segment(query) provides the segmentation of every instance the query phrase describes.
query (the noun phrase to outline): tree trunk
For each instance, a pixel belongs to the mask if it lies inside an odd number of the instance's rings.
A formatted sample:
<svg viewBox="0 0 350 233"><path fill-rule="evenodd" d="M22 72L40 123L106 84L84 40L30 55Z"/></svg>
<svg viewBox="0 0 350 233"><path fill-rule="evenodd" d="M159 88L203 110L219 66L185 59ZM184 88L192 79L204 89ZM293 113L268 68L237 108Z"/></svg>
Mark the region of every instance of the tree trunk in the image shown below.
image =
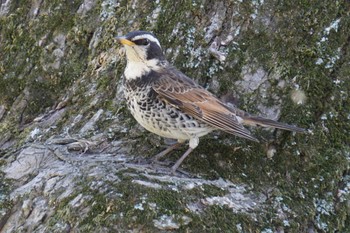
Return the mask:
<svg viewBox="0 0 350 233"><path fill-rule="evenodd" d="M87 0L81 1L3 0L0 11L0 232L165 232L174 230L188 232L348 232L350 224L350 123L350 52L350 24L349 1L271 1L196 1L147 1ZM294 134L286 131L249 128L262 143L250 142L222 132L215 132L201 139L199 145L183 163L179 173L175 176L170 173L171 164L186 150L186 146L166 158L164 164L153 163L151 158L171 142L147 132L138 125L126 108L121 85L125 61L123 50L113 37L139 29L151 31L159 38L167 59L179 69L228 103L235 104L247 112L307 128L306 134Z"/></svg>

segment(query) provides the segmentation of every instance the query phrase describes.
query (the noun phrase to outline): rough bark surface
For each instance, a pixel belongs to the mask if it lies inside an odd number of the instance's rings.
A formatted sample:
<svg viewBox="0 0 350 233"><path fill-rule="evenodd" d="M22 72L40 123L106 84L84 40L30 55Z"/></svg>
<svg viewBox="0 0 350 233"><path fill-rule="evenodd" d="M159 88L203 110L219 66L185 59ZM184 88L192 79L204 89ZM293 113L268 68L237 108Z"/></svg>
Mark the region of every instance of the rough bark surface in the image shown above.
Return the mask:
<svg viewBox="0 0 350 233"><path fill-rule="evenodd" d="M350 1L305 1L228 1L161 1L80 0L76 1L2 0L0 9L0 232L169 232L350 232L350 122ZM308 133L300 134L262 129L250 129L261 140L260 144L246 141L221 132L216 132L201 139L199 146L182 165L182 172L176 176L170 175L169 166L183 153L185 147L169 156L163 164L153 164L150 158L161 150L168 141L146 132L136 123L127 110L122 95L121 78L125 63L123 51L113 38L138 29L153 31L160 39L168 60L189 76L229 103L235 104L246 111L300 126L308 129Z"/></svg>

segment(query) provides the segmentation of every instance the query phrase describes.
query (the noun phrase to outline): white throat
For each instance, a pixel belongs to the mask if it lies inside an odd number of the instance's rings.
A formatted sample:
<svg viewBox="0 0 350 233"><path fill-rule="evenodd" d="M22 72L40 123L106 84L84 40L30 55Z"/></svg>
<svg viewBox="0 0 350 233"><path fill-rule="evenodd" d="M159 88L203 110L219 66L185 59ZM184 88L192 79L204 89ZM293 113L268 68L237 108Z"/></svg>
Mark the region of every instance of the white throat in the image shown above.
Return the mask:
<svg viewBox="0 0 350 233"><path fill-rule="evenodd" d="M157 66L157 65L159 61L157 59L153 59L151 60L146 61L148 62L140 61L132 61L128 60L127 65L125 69L124 74L126 79L129 80L135 79L150 72L152 70L157 71L161 67Z"/></svg>
<svg viewBox="0 0 350 233"><path fill-rule="evenodd" d="M125 46L127 61L127 65L125 69L124 74L126 79L129 80L135 79L150 72L151 70L156 71L160 69L159 63L159 59L154 59L148 60L147 58L147 54L146 49L134 46Z"/></svg>

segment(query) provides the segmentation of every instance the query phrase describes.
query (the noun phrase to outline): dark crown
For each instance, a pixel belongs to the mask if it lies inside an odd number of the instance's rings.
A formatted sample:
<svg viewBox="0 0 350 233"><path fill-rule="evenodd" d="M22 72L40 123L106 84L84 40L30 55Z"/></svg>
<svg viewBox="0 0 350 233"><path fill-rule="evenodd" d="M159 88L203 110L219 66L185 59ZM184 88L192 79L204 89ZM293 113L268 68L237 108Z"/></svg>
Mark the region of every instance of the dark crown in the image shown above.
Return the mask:
<svg viewBox="0 0 350 233"><path fill-rule="evenodd" d="M132 41L133 39L134 38L138 36L147 35L149 35L155 38L157 37L153 34L153 33L145 31L131 31L133 32L129 32L125 37L127 39Z"/></svg>
<svg viewBox="0 0 350 233"><path fill-rule="evenodd" d="M124 37L127 39L135 43L136 45L141 46L145 46L147 50L147 60L156 59L161 60L165 60L165 58L161 48L159 44L158 40L154 34L150 32L144 31L134 31L129 33Z"/></svg>

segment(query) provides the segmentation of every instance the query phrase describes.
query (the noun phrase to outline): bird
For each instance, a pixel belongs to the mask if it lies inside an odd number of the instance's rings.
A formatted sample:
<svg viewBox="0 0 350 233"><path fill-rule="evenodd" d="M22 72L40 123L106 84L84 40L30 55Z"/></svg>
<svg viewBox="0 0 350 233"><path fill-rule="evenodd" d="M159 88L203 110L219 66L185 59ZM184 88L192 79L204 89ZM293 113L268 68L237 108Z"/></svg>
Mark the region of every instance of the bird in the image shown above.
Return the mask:
<svg viewBox="0 0 350 233"><path fill-rule="evenodd" d="M139 124L147 130L162 137L178 140L177 142L155 156L155 160L158 160L176 148L188 141L188 148L185 152L175 163L170 169L174 174L181 164L185 159L199 144L199 138L215 130L220 130L252 141L259 142L244 125L270 127L303 133L305 129L258 116L254 116L234 106L230 106L222 101L213 94L197 83L168 62L163 52L160 42L153 33L145 31L132 31L123 36L117 36L116 39L125 49L127 63L123 75L123 86L124 94L128 109Z"/></svg>

